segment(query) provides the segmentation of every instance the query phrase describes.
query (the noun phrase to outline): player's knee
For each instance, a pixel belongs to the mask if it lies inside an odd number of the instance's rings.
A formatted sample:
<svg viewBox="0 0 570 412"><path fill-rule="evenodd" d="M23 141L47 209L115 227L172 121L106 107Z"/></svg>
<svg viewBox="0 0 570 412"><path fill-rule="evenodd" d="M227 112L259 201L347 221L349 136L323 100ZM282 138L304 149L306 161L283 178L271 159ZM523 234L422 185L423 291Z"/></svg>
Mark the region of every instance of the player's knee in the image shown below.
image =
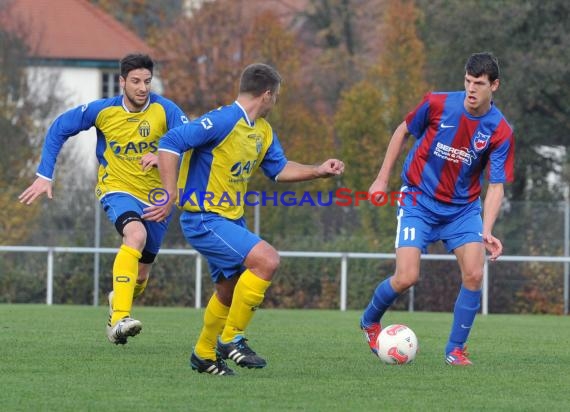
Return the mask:
<svg viewBox="0 0 570 412"><path fill-rule="evenodd" d="M124 243L138 250L142 250L146 242L146 232L144 231L136 231L132 232L128 233L130 234L124 236Z"/></svg>
<svg viewBox="0 0 570 412"><path fill-rule="evenodd" d="M146 243L147 236L147 232L145 226L140 222L132 222L125 226L123 230L123 237L124 243L132 247L142 251ZM148 262L142 262L145 263L150 263Z"/></svg>
<svg viewBox="0 0 570 412"><path fill-rule="evenodd" d="M270 280L280 264L280 257L277 251L270 245L266 242L261 242L252 249L246 259L245 264L246 267L251 270L263 279Z"/></svg>
<svg viewBox="0 0 570 412"><path fill-rule="evenodd" d="M272 252L267 254L266 261L265 260L266 271L273 273L277 270L280 264L280 257L277 251L273 250L272 251Z"/></svg>
<svg viewBox="0 0 570 412"><path fill-rule="evenodd" d="M392 280L392 285L394 290L399 293L402 293L410 288L416 284L418 280L418 275L399 275L394 277Z"/></svg>
<svg viewBox="0 0 570 412"><path fill-rule="evenodd" d="M140 216L135 211L130 211L124 213L117 218L115 222L115 226L118 232L123 238L123 242L128 246L137 249L141 252L146 242L147 232Z"/></svg>
<svg viewBox="0 0 570 412"><path fill-rule="evenodd" d="M472 270L470 271L466 271L463 275L463 282L466 287L473 290L479 289L481 287L483 278L483 271L481 270Z"/></svg>

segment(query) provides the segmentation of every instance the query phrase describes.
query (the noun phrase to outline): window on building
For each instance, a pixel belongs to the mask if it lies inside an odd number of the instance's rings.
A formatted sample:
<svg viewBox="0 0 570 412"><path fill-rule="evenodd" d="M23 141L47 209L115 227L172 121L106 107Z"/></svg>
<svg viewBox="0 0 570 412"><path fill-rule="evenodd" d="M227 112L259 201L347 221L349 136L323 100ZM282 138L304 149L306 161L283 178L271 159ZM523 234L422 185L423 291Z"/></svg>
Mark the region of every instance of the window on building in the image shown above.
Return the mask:
<svg viewBox="0 0 570 412"><path fill-rule="evenodd" d="M112 97L121 94L119 79L119 74L114 72L102 72L102 86L101 97L104 98Z"/></svg>

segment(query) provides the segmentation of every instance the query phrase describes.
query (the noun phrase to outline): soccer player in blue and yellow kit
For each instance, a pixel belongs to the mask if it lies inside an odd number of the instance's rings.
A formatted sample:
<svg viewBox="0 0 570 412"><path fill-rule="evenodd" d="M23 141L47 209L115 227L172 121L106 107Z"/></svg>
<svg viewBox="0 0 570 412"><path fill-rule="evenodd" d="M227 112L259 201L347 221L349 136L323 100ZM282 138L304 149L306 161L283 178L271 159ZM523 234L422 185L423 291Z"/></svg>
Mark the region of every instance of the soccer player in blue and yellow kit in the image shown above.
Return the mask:
<svg viewBox="0 0 570 412"><path fill-rule="evenodd" d="M130 53L120 61L120 85L124 94L112 98L100 99L65 112L56 119L48 130L43 148L41 161L37 170L37 179L18 197L22 203L30 204L43 193L52 199L52 182L57 157L66 139L94 126L97 134L96 155L99 162L98 181L96 193L109 219L113 222L123 241L113 264L113 291L109 294L110 316L107 326L107 336L111 343L126 344L128 337L138 335L143 324L130 316L133 298L141 294L146 287L150 271L167 229L169 217L160 222L149 222L142 219L143 209L149 205L150 191L160 185L157 156L159 138L168 130L188 122L181 109L171 101L150 91L153 74L154 63L148 55Z"/></svg>
<svg viewBox="0 0 570 412"><path fill-rule="evenodd" d="M245 194L252 174L260 167L267 177L278 182L295 182L340 175L345 165L337 159L330 159L318 166L300 164L287 160L275 132L265 118L275 103L280 90L281 78L278 72L269 65L257 63L246 67L242 73L237 100L232 104L210 112L183 126L167 132L159 144L159 169L164 188L170 196L165 205L148 208L145 218L160 221L170 214L170 209L176 200L182 208L181 223L184 234L189 243L207 259L216 290L206 307L203 328L190 359L191 367L199 372L217 375L230 375L234 373L223 360L231 359L240 367L263 368L267 362L255 353L246 342L245 331L256 310L261 304L279 263L279 255L271 245L247 229L243 216L243 200L239 196ZM177 189L178 163L182 154L180 170Z"/></svg>
<svg viewBox="0 0 570 412"><path fill-rule="evenodd" d="M445 360L449 365L464 366L471 365L465 345L479 308L486 248L490 254L490 260L495 261L502 252L502 243L491 234L504 194L504 183L513 181L514 138L512 129L492 100L492 96L499 86L499 68L497 60L491 53L472 54L465 64L464 91L445 93L428 93L423 100L406 118L394 132L378 175L369 190L370 196L377 197L386 190L391 172L409 136L413 135L417 140L406 158L402 174L403 192L416 192L416 202L409 196L404 197L397 211L396 268L394 275L379 283L361 319L361 325L372 351L376 353L378 349L376 340L381 330L380 319L396 298L419 280L420 256L429 243L441 240L449 252L455 253L461 271L462 283L455 305L451 332L445 350ZM480 197L484 171L489 182L484 203L482 220Z"/></svg>

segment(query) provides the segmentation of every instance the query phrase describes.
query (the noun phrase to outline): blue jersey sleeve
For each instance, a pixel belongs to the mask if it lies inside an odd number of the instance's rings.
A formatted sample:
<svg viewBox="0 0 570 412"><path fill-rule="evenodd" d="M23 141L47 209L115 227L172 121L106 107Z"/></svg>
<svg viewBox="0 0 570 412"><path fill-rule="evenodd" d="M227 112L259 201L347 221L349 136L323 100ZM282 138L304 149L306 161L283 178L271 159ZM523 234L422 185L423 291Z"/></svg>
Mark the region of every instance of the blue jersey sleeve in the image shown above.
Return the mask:
<svg viewBox="0 0 570 412"><path fill-rule="evenodd" d="M513 139L512 135L507 139L506 139L493 150L490 155L490 164L488 173L488 179L490 183L505 183L513 181L514 148Z"/></svg>
<svg viewBox="0 0 570 412"><path fill-rule="evenodd" d="M163 107L165 111L166 117L167 130L180 126L184 124L188 123L188 118L184 113L175 103L170 100L163 97L156 95L157 99Z"/></svg>
<svg viewBox="0 0 570 412"><path fill-rule="evenodd" d="M262 168L264 175L271 179L275 180L276 176L281 172L286 165L288 161L283 150L276 133L273 133L273 138L271 143L260 166Z"/></svg>
<svg viewBox="0 0 570 412"><path fill-rule="evenodd" d="M220 110L214 110L192 121L170 130L160 139L159 146L159 150L180 154L194 148L210 144L216 144L228 134L236 123L230 118L222 116Z"/></svg>
<svg viewBox="0 0 570 412"><path fill-rule="evenodd" d="M105 100L99 100L94 102L77 107L66 112L57 117L48 130L44 143L42 151L41 160L37 170L37 175L44 177L52 180L58 155L63 145L70 137L89 129L94 125L100 110L108 105Z"/></svg>

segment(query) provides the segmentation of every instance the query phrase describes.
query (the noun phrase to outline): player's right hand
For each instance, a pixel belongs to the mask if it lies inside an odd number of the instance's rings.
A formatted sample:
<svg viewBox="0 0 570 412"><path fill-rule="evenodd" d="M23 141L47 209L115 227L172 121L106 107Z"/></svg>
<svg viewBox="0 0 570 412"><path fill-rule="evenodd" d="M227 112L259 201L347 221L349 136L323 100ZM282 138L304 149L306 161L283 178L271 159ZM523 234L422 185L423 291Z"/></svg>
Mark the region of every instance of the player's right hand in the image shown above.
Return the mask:
<svg viewBox="0 0 570 412"><path fill-rule="evenodd" d="M142 215L142 219L150 221L161 222L165 220L169 217L172 212L172 210L174 203L169 201L163 205L152 205L147 207L143 209L144 214Z"/></svg>
<svg viewBox="0 0 570 412"><path fill-rule="evenodd" d="M377 178L372 184L369 189L368 191L371 201L379 203L383 201L382 197L386 195L387 183Z"/></svg>
<svg viewBox="0 0 570 412"><path fill-rule="evenodd" d="M29 205L37 198L44 193L46 193L49 199L52 199L52 183L51 181L41 177L37 177L35 181L25 190L20 194L18 198L20 202Z"/></svg>
<svg viewBox="0 0 570 412"><path fill-rule="evenodd" d="M497 238L490 234L491 233L487 234L483 233L483 239L484 245L488 252L491 254L489 258L492 261L496 261L502 253L503 249L502 242Z"/></svg>

